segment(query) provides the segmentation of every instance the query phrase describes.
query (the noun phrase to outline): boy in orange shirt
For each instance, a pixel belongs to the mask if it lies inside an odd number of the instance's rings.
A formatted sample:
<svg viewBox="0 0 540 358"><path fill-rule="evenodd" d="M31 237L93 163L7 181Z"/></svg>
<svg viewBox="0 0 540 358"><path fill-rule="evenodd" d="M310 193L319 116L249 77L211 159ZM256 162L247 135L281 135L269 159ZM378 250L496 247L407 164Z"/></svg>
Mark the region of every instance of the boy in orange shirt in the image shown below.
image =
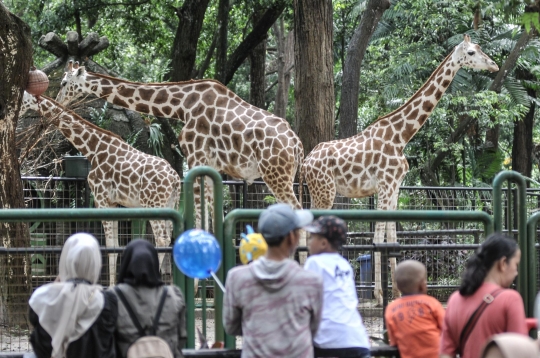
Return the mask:
<svg viewBox="0 0 540 358"><path fill-rule="evenodd" d="M439 347L445 311L440 302L427 294L427 274L425 266L420 262L412 260L405 260L398 265L395 272L397 286L403 296L389 304L385 312L385 319L391 346L397 346L402 358L439 358Z"/></svg>

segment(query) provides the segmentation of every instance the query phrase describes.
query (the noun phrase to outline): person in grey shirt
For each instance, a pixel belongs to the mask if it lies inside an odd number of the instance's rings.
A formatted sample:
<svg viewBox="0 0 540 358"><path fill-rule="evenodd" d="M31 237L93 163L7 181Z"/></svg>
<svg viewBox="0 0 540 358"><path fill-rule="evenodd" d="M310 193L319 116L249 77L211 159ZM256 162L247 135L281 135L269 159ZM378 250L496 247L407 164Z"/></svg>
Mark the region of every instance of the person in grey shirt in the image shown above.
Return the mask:
<svg viewBox="0 0 540 358"><path fill-rule="evenodd" d="M229 334L243 336L242 357L246 358L257 357L275 357L312 358L314 353L312 340L318 328L321 316L323 293L322 278L318 274L306 271L295 261L290 259L298 246L300 235L299 229L314 220L312 214L306 210L294 211L288 204L275 204L266 209L259 217L258 230L269 244L266 254L248 265L233 268L227 274L223 313L225 331Z"/></svg>
<svg viewBox="0 0 540 358"><path fill-rule="evenodd" d="M149 335L163 290L163 283L160 276L158 255L155 247L145 240L138 239L132 241L127 245L123 255L120 270L118 276L118 285L111 291L116 294L115 290L120 289L131 307L144 330ZM157 329L156 335L167 342L175 358L183 357L181 350L184 346L187 337L185 315L185 299L177 286L168 286L167 294ZM126 357L128 347L140 337L139 333L122 302L119 299L118 308L118 318L116 326L116 337L118 352L118 357Z"/></svg>

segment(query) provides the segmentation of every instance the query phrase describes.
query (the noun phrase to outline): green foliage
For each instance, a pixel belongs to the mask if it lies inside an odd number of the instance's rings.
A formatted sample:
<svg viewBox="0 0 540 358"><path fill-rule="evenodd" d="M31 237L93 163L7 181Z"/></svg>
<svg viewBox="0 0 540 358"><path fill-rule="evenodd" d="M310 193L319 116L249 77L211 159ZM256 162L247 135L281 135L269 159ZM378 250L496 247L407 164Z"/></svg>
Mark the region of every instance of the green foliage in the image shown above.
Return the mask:
<svg viewBox="0 0 540 358"><path fill-rule="evenodd" d="M107 103L106 101L101 109L90 108L90 117L93 123L94 123L98 126L104 129L109 129L112 119L107 116L108 101Z"/></svg>
<svg viewBox="0 0 540 358"><path fill-rule="evenodd" d="M161 149L163 145L163 134L161 131L161 126L159 123L155 123L148 119L149 123L148 127L149 131L149 137L147 142L154 155L163 158L163 154Z"/></svg>
<svg viewBox="0 0 540 358"><path fill-rule="evenodd" d="M139 131L131 133L126 140L126 143L135 148L138 149L136 145L137 140L139 136L142 132L142 129L139 130Z"/></svg>
<svg viewBox="0 0 540 358"><path fill-rule="evenodd" d="M263 200L265 204L267 204L269 205L277 203L277 202L276 198L272 195L266 195Z"/></svg>

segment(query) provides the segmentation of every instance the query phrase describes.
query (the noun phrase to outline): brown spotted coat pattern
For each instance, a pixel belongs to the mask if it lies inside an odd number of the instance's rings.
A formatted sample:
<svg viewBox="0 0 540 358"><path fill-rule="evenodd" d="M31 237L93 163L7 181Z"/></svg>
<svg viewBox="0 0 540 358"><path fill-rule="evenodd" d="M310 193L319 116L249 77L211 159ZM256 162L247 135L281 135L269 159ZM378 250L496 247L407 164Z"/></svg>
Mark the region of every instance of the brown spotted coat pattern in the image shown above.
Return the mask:
<svg viewBox="0 0 540 358"><path fill-rule="evenodd" d="M25 92L21 114L30 109L37 111L50 120L73 145L90 161L92 167L88 176L88 184L94 195L94 201L97 208L113 208L119 206L134 208L176 208L179 201L180 177L166 160L147 154L135 149L126 143L122 138L83 119L73 112L68 110L52 99L42 96L39 104L35 97ZM171 241L172 229L172 223L164 221L150 221L155 238L157 247L168 247ZM107 247L118 247L117 233L113 228L113 222L103 221ZM113 284L116 270L116 254L112 254L110 262L110 279Z"/></svg>
<svg viewBox="0 0 540 358"><path fill-rule="evenodd" d="M336 193L346 197L359 198L377 194L377 210L396 210L400 186L409 168L408 164L403 152L406 145L424 124L449 86L457 72L462 66L498 72L497 64L481 51L479 46L470 42L469 36L465 35L464 41L455 48L438 67L423 86L404 104L396 110L380 118L358 134L350 138L321 143L306 157L301 169L300 182L305 178L310 192L312 208L331 209ZM376 226L374 243L383 243L386 228L388 242L397 242L395 223L378 222ZM382 292L380 284L380 254L375 257L376 282L375 295L382 305ZM394 281L393 283L394 296L400 295ZM391 259L392 278L396 259Z"/></svg>

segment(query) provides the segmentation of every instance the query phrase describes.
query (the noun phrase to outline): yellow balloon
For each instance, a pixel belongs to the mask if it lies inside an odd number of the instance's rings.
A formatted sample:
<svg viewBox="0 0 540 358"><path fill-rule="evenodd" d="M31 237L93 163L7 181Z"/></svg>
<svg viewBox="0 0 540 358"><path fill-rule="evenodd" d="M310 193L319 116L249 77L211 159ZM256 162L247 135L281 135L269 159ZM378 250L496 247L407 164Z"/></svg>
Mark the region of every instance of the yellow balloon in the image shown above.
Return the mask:
<svg viewBox="0 0 540 358"><path fill-rule="evenodd" d="M241 240L239 248L239 253L240 259L243 264L247 264L250 262L255 260L264 255L267 251L268 246L263 236L259 233L252 233L244 236Z"/></svg>

